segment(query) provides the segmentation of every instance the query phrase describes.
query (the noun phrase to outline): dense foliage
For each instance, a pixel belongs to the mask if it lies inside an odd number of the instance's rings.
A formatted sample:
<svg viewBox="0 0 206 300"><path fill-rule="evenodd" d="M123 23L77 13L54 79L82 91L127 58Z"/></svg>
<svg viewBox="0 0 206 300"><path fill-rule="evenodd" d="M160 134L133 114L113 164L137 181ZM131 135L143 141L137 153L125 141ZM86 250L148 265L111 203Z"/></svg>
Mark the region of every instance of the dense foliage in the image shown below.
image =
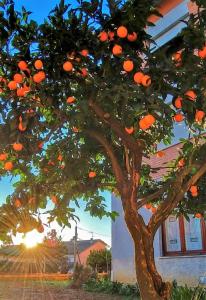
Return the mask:
<svg viewBox="0 0 206 300"><path fill-rule="evenodd" d="M87 259L87 265L89 265L94 271L99 272L105 272L110 273L111 269L111 251L107 249L103 249L105 250L95 250L91 251Z"/></svg>

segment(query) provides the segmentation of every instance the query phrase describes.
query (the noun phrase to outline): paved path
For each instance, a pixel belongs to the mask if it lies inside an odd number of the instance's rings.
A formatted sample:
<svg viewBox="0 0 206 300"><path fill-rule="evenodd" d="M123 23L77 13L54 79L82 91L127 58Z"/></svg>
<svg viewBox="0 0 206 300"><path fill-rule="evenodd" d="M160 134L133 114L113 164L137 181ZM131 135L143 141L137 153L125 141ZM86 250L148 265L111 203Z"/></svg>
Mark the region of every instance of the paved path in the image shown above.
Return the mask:
<svg viewBox="0 0 206 300"><path fill-rule="evenodd" d="M62 288L50 286L44 283L40 283L29 281L0 281L0 300L121 300L125 298L117 296L112 296L103 294L89 293L85 292L81 290L75 290L67 288L61 287Z"/></svg>

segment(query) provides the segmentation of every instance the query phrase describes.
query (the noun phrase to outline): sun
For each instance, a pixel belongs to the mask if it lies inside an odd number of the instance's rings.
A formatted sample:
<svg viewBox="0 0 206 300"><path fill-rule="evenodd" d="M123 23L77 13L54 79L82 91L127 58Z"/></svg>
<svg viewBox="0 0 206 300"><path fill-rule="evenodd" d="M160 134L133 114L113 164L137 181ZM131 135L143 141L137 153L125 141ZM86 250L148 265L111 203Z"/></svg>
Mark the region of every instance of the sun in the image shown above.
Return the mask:
<svg viewBox="0 0 206 300"><path fill-rule="evenodd" d="M42 242L42 238L40 234L34 230L26 234L24 238L23 239L23 243L27 248L31 248L35 247L40 243Z"/></svg>

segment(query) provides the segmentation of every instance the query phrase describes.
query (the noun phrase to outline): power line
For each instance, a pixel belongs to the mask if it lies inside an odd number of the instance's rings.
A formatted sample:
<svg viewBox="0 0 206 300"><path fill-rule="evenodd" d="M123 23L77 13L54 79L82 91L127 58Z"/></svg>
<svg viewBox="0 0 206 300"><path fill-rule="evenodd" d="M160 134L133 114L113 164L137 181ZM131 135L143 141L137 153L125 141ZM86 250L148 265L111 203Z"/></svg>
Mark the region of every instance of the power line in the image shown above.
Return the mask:
<svg viewBox="0 0 206 300"><path fill-rule="evenodd" d="M78 229L84 231L97 235L107 237L111 237L108 235L102 234L89 230L79 227L77 227Z"/></svg>

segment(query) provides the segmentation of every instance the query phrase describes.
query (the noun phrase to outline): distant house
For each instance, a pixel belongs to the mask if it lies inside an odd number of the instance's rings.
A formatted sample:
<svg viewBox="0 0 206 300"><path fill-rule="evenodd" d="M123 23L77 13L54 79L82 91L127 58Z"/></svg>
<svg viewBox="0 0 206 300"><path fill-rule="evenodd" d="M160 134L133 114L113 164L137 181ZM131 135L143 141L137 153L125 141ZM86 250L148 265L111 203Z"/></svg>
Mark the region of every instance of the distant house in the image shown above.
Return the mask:
<svg viewBox="0 0 206 300"><path fill-rule="evenodd" d="M154 253L156 265L158 270L165 280L171 281L176 280L180 284L185 284L193 286L205 282L206 258L206 223L204 218L194 218L194 215L189 215L189 222L182 216L178 217L170 215L156 233L154 241ZM112 210L117 211L119 214L115 222L112 223L112 280L129 283L135 283L136 279L134 259L134 248L132 239L127 229L124 218L121 202L115 195L112 195ZM168 163L177 158L183 144L180 143L164 149L164 155L161 159L155 155L150 159L144 159L144 162L150 164L152 168L156 168L165 167L153 174L153 178L157 180L161 178L168 170L166 167ZM146 224L147 224L152 214L151 210L142 207L139 212L143 217Z"/></svg>
<svg viewBox="0 0 206 300"><path fill-rule="evenodd" d="M86 265L86 262L89 255L91 251L96 250L103 250L107 248L108 246L105 242L100 239L91 239L89 240L81 240L77 241L77 245L76 247L77 253L76 258L76 262L83 265ZM69 264L71 268L73 267L74 259L74 242L72 239L71 241L65 242L64 243L68 248L68 256Z"/></svg>

